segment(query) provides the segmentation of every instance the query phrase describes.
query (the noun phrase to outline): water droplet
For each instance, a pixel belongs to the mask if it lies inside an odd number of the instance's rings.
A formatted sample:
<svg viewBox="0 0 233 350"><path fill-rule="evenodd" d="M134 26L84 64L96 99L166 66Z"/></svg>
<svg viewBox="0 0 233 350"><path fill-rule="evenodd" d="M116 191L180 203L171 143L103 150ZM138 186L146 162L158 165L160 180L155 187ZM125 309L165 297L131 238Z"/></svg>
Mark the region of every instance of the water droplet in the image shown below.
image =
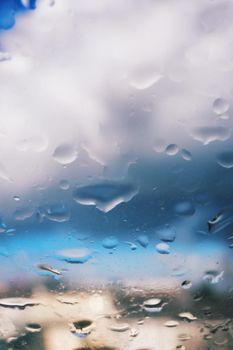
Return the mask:
<svg viewBox="0 0 233 350"><path fill-rule="evenodd" d="M192 287L192 282L188 280L184 280L181 284L182 288L184 289L188 289Z"/></svg>
<svg viewBox="0 0 233 350"><path fill-rule="evenodd" d="M178 335L178 339L182 341L186 341L192 339L192 336L190 334L186 333L182 333Z"/></svg>
<svg viewBox="0 0 233 350"><path fill-rule="evenodd" d="M28 298L18 297L20 298L6 298L0 299L0 306L8 308L16 308L23 309L26 307L35 306L40 304L41 303L37 300Z"/></svg>
<svg viewBox="0 0 233 350"><path fill-rule="evenodd" d="M69 144L61 144L63 145L59 145L55 150L53 154L53 158L56 159L54 160L60 164L65 165L69 164L75 161L77 157L77 151L74 146L75 145Z"/></svg>
<svg viewBox="0 0 233 350"><path fill-rule="evenodd" d="M26 207L24 208L18 209L14 212L13 216L15 220L19 221L23 221L27 219L31 218L34 212L34 209L30 207Z"/></svg>
<svg viewBox="0 0 233 350"><path fill-rule="evenodd" d="M216 160L217 158L217 163L221 166L228 169L233 167L233 152L229 151L224 151L226 152L222 152L217 155Z"/></svg>
<svg viewBox="0 0 233 350"><path fill-rule="evenodd" d="M186 350L186 347L183 345L177 345L176 348L176 350ZM190 339L189 337L188 341ZM180 340L182 340L181 338Z"/></svg>
<svg viewBox="0 0 233 350"><path fill-rule="evenodd" d="M163 228L161 228L155 231L158 233L159 237L159 239L165 242L172 242L174 241L176 237L176 233L175 228L170 226L171 225L167 225Z"/></svg>
<svg viewBox="0 0 233 350"><path fill-rule="evenodd" d="M15 196L12 198L16 201L20 201L20 197L19 196Z"/></svg>
<svg viewBox="0 0 233 350"><path fill-rule="evenodd" d="M230 209L225 209L218 213L211 219L208 222L208 232L211 233L216 233L230 226L233 222L233 210L229 208Z"/></svg>
<svg viewBox="0 0 233 350"><path fill-rule="evenodd" d="M187 319L189 321L193 321L197 319L197 317L196 317L190 312L181 312L183 313L179 313L179 317L185 319Z"/></svg>
<svg viewBox="0 0 233 350"><path fill-rule="evenodd" d="M166 147L165 151L167 155L172 156L176 155L177 154L179 150L177 145L175 144L170 144Z"/></svg>
<svg viewBox="0 0 233 350"><path fill-rule="evenodd" d="M55 269L49 265L45 264L39 264L38 267L40 270L47 271L57 275L61 275L60 271L59 271Z"/></svg>
<svg viewBox="0 0 233 350"><path fill-rule="evenodd" d="M106 182L85 186L79 187L73 191L73 198L77 203L85 205L95 205L100 211L107 212L111 210L121 203L130 201L138 192L138 189L134 185L127 183L123 182L111 181L106 181Z"/></svg>
<svg viewBox="0 0 233 350"><path fill-rule="evenodd" d="M169 254L170 252L170 248L168 244L166 243L159 243L156 245L156 249L158 253L163 254Z"/></svg>
<svg viewBox="0 0 233 350"><path fill-rule="evenodd" d="M42 328L40 324L34 323L30 323L26 325L25 328L28 332L32 333L36 333L40 332Z"/></svg>
<svg viewBox="0 0 233 350"><path fill-rule="evenodd" d="M62 179L59 183L60 188L63 190L68 190L70 186L68 180Z"/></svg>
<svg viewBox="0 0 233 350"><path fill-rule="evenodd" d="M139 235L136 241L143 247L146 248L148 246L149 242L148 236L144 235L140 235L140 237Z"/></svg>
<svg viewBox="0 0 233 350"><path fill-rule="evenodd" d="M91 251L85 248L76 248L78 249L72 248L74 249L65 249L57 252L56 256L55 257L60 260L66 261L67 263L76 264L74 263L80 264L84 263L91 259L92 258L92 254Z"/></svg>
<svg viewBox="0 0 233 350"><path fill-rule="evenodd" d="M42 221L44 217L51 221L62 223L70 220L70 211L66 206L65 204L59 203L58 204L48 205L42 206L44 207L39 207L38 210L37 214L39 215L40 221Z"/></svg>
<svg viewBox="0 0 233 350"><path fill-rule="evenodd" d="M174 320L168 320L170 321L166 321L164 324L164 326L171 328L177 327L179 324L179 322Z"/></svg>
<svg viewBox="0 0 233 350"><path fill-rule="evenodd" d="M229 107L229 104L227 100L223 98L217 98L213 103L213 111L217 114L222 114L228 111Z"/></svg>
<svg viewBox="0 0 233 350"><path fill-rule="evenodd" d="M72 333L80 337L81 338L85 338L90 334L93 329L92 321L88 320L79 320L81 321L74 322L70 325L70 329L71 333Z"/></svg>
<svg viewBox="0 0 233 350"><path fill-rule="evenodd" d="M175 206L175 212L177 215L184 216L190 216L194 214L195 213L195 209L192 203L188 201L184 201L177 203Z"/></svg>
<svg viewBox="0 0 233 350"><path fill-rule="evenodd" d="M139 332L140 331L135 328L131 328L130 331L130 337L134 337L138 336Z"/></svg>
<svg viewBox="0 0 233 350"><path fill-rule="evenodd" d="M192 155L191 152L185 149L182 149L181 151L181 155L184 160L189 161L192 159Z"/></svg>
<svg viewBox="0 0 233 350"><path fill-rule="evenodd" d="M117 332L124 332L128 330L129 330L129 324L127 323L115 323L117 324L113 324L110 326L110 330Z"/></svg>
<svg viewBox="0 0 233 350"><path fill-rule="evenodd" d="M127 241L123 242L128 245L129 245L131 250L136 250L137 249L137 245L131 242Z"/></svg>
<svg viewBox="0 0 233 350"><path fill-rule="evenodd" d="M203 280L207 281L211 284L216 284L218 283L223 279L224 271L209 270L210 271L206 271L204 277L203 275Z"/></svg>
<svg viewBox="0 0 233 350"><path fill-rule="evenodd" d="M221 126L215 126L211 127L207 126L202 126L204 127L198 127L194 129L191 133L191 135L195 140L199 141L205 145L215 141L225 141L230 138L231 134L231 129Z"/></svg>
<svg viewBox="0 0 233 350"><path fill-rule="evenodd" d="M107 249L112 249L116 247L119 243L118 239L114 236L107 236L109 237L105 237L102 242L103 247Z"/></svg>
<svg viewBox="0 0 233 350"><path fill-rule="evenodd" d="M167 303L163 303L161 299L157 298L153 298L146 300L143 304L143 309L147 312L152 313L161 312L163 308L166 304Z"/></svg>
<svg viewBox="0 0 233 350"><path fill-rule="evenodd" d="M79 303L81 301L77 299L76 296L70 295L72 296L60 296L56 298L57 301L63 304L74 305Z"/></svg>

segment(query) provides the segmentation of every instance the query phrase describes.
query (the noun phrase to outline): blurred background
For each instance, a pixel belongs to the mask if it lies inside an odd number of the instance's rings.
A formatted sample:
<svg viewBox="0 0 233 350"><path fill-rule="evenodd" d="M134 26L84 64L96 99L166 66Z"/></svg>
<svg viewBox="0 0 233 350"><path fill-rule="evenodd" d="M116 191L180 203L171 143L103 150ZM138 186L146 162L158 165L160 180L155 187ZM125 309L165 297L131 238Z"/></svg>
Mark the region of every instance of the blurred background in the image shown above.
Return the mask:
<svg viewBox="0 0 233 350"><path fill-rule="evenodd" d="M229 0L164 0L78 0L1 0L0 5L0 283L0 349L76 350L89 349L169 350L233 348L232 295L233 260L232 256L233 240L233 141L232 137L233 67L233 2Z"/></svg>

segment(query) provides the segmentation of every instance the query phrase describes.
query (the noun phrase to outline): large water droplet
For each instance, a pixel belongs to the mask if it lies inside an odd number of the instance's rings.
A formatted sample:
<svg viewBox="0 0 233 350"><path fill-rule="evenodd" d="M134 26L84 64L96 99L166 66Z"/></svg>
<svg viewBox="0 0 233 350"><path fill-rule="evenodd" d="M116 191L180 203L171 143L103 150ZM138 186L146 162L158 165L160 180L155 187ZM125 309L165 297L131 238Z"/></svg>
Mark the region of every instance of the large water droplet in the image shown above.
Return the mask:
<svg viewBox="0 0 233 350"><path fill-rule="evenodd" d="M217 158L217 163L223 167L228 169L233 167L233 152L231 151L226 151L224 152L223 152L217 155L216 160Z"/></svg>
<svg viewBox="0 0 233 350"><path fill-rule="evenodd" d="M211 126L213 127L208 126L204 126L202 127L198 127L192 130L191 135L195 140L199 141L205 145L215 141L225 141L230 138L231 134L231 130L229 128L221 126Z"/></svg>
<svg viewBox="0 0 233 350"><path fill-rule="evenodd" d="M228 111L229 107L229 104L227 100L223 98L217 98L213 103L213 111L217 114L222 114Z"/></svg>
<svg viewBox="0 0 233 350"><path fill-rule="evenodd" d="M103 247L107 249L112 249L116 247L119 243L117 238L113 236L109 236L105 238L104 238L102 242Z"/></svg>
<svg viewBox="0 0 233 350"><path fill-rule="evenodd" d="M87 205L95 205L100 211L107 212L111 210L121 203L130 201L138 192L137 187L129 183L113 181L108 181L100 183L86 186L79 187L73 191L73 199L80 204Z"/></svg>
<svg viewBox="0 0 233 350"><path fill-rule="evenodd" d="M63 144L61 145L59 145L55 150L53 154L53 157L59 164L66 165L71 163L74 162L77 156L77 151L73 144Z"/></svg>

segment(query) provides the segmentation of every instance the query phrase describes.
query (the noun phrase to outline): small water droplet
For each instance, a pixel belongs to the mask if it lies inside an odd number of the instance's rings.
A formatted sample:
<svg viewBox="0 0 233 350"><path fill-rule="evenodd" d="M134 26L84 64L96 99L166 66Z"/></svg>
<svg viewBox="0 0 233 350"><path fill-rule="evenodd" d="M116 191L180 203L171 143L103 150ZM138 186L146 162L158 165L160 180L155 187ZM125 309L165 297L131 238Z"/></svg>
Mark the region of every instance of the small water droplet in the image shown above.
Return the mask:
<svg viewBox="0 0 233 350"><path fill-rule="evenodd" d="M73 144L60 144L55 150L53 154L53 157L55 161L62 165L66 165L71 163L75 161L77 157L77 151Z"/></svg>
<svg viewBox="0 0 233 350"><path fill-rule="evenodd" d="M166 243L159 243L156 245L156 249L158 253L163 254L169 254L170 252L170 248L168 244Z"/></svg>
<svg viewBox="0 0 233 350"><path fill-rule="evenodd" d="M64 179L62 179L59 183L60 188L63 190L68 190L70 186L69 183L69 181Z"/></svg>
<svg viewBox="0 0 233 350"><path fill-rule="evenodd" d="M227 100L223 98L217 98L213 103L213 111L217 114L222 114L228 111L229 107L229 104Z"/></svg>
<svg viewBox="0 0 233 350"><path fill-rule="evenodd" d="M166 147L165 151L167 155L172 156L176 155L177 154L179 150L177 145L175 144L170 144Z"/></svg>
<svg viewBox="0 0 233 350"><path fill-rule="evenodd" d="M109 237L105 237L102 242L103 247L107 249L112 249L116 247L117 247L117 246L119 243L118 239L114 236L107 236Z"/></svg>
<svg viewBox="0 0 233 350"><path fill-rule="evenodd" d="M75 264L82 264L86 262L92 258L92 254L90 250L85 248L76 248L78 249L72 248L74 249L65 249L57 252L57 253L55 256L57 259L65 261L68 263Z"/></svg>
<svg viewBox="0 0 233 350"><path fill-rule="evenodd" d="M181 151L181 155L184 160L189 161L192 159L192 155L191 152L186 149L182 149Z"/></svg>
<svg viewBox="0 0 233 350"><path fill-rule="evenodd" d="M16 201L20 201L20 197L19 196L15 196L12 198Z"/></svg>
<svg viewBox="0 0 233 350"><path fill-rule="evenodd" d="M189 280L184 280L181 284L182 288L184 289L188 289L192 287L192 282Z"/></svg>
<svg viewBox="0 0 233 350"><path fill-rule="evenodd" d="M233 152L231 151L226 151L219 153L216 158L217 159L217 163L221 166L228 169L233 167Z"/></svg>
<svg viewBox="0 0 233 350"><path fill-rule="evenodd" d="M138 336L139 332L139 330L135 328L131 328L130 331L130 337L134 337Z"/></svg>
<svg viewBox="0 0 233 350"><path fill-rule="evenodd" d="M129 330L129 324L127 323L115 323L117 324L112 324L109 329L116 332L124 332L128 330Z"/></svg>
<svg viewBox="0 0 233 350"><path fill-rule="evenodd" d="M57 275L61 275L60 271L59 271L56 269L55 269L49 265L45 264L39 264L38 267L40 270L47 271Z"/></svg>
<svg viewBox="0 0 233 350"><path fill-rule="evenodd" d="M80 337L81 338L85 338L90 334L93 329L92 321L88 320L79 320L81 321L72 322L74 323L70 324L70 329L71 333L72 333Z"/></svg>
<svg viewBox="0 0 233 350"><path fill-rule="evenodd" d="M179 324L179 322L175 320L168 320L170 321L166 321L164 324L164 326L171 328L177 327Z"/></svg>
<svg viewBox="0 0 233 350"><path fill-rule="evenodd" d="M136 241L144 248L146 248L148 246L149 242L148 236L144 235L139 235L141 236L138 236Z"/></svg>
<svg viewBox="0 0 233 350"><path fill-rule="evenodd" d="M163 308L167 303L163 303L161 299L157 298L153 298L146 300L143 304L143 308L146 312L153 313L161 312Z"/></svg>
<svg viewBox="0 0 233 350"><path fill-rule="evenodd" d="M190 312L181 312L183 313L179 313L179 317L185 319L187 319L189 321L193 321L197 319L197 317L196 317Z"/></svg>
<svg viewBox="0 0 233 350"><path fill-rule="evenodd" d="M225 209L218 213L211 219L208 222L208 232L211 233L216 233L230 226L233 222L233 210L230 208L226 209Z"/></svg>
<svg viewBox="0 0 233 350"><path fill-rule="evenodd" d="M176 232L175 228L170 226L171 225L167 225L163 228L161 228L155 231L158 233L159 237L159 239L165 242L173 242L175 240L176 236Z"/></svg>
<svg viewBox="0 0 233 350"><path fill-rule="evenodd" d="M28 332L32 333L36 333L40 332L42 328L40 324L34 323L30 323L26 325L25 328Z"/></svg>

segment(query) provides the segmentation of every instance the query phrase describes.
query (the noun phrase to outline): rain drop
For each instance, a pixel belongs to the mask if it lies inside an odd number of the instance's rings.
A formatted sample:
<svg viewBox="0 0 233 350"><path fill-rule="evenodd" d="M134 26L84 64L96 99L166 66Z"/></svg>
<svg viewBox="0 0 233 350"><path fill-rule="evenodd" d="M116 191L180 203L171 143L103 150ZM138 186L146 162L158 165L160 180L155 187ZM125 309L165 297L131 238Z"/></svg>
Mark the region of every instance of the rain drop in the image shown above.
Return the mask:
<svg viewBox="0 0 233 350"><path fill-rule="evenodd" d="M156 245L156 249L158 253L163 254L169 254L170 252L170 248L168 244L166 243L159 243Z"/></svg>
<svg viewBox="0 0 233 350"><path fill-rule="evenodd" d="M216 160L217 158L217 163L221 166L228 169L233 167L233 152L229 151L224 151L226 152L223 152L217 155Z"/></svg>
<svg viewBox="0 0 233 350"><path fill-rule="evenodd" d="M114 236L111 236L104 238L102 242L103 247L107 249L112 249L116 247L119 243L117 238Z"/></svg>
<svg viewBox="0 0 233 350"><path fill-rule="evenodd" d="M56 162L62 165L66 165L71 163L75 161L77 156L77 151L73 145L71 144L61 144L63 145L59 145L55 150L53 154L53 157Z"/></svg>
<svg viewBox="0 0 233 350"><path fill-rule="evenodd" d="M213 103L213 111L217 114L222 114L228 111L229 107L229 104L227 100L223 98L217 98Z"/></svg>
<svg viewBox="0 0 233 350"><path fill-rule="evenodd" d="M167 155L172 156L176 155L177 154L179 150L177 145L175 144L170 144L166 147L165 151Z"/></svg>

